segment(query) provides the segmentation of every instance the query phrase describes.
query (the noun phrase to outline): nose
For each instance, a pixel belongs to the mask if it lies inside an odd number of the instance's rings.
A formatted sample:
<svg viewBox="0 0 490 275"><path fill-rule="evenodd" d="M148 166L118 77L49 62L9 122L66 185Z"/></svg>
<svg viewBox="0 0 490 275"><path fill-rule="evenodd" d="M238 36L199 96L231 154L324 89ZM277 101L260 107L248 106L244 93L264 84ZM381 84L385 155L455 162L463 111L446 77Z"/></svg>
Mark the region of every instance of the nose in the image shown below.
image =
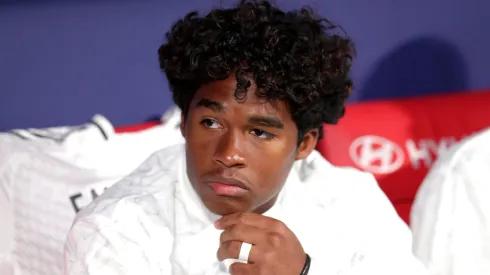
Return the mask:
<svg viewBox="0 0 490 275"><path fill-rule="evenodd" d="M214 156L214 161L219 164L228 168L236 167L234 168L244 167L248 164L243 153L245 145L245 138L242 134L235 131L230 130L225 133L221 136L216 149Z"/></svg>

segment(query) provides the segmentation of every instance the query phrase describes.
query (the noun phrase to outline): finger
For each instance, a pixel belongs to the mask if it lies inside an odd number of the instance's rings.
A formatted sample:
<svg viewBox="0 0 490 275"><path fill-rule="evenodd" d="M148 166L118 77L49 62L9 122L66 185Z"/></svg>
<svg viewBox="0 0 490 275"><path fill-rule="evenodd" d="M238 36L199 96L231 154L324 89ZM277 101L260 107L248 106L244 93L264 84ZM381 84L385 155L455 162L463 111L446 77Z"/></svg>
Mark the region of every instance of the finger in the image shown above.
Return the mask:
<svg viewBox="0 0 490 275"><path fill-rule="evenodd" d="M233 224L225 229L220 236L220 243L231 241L237 241L246 242L250 244L259 244L264 243L269 235L269 231L264 229L249 225L241 224Z"/></svg>
<svg viewBox="0 0 490 275"><path fill-rule="evenodd" d="M243 212L239 213L236 213L222 217L222 218L215 222L216 229L224 229L234 224L244 224L271 230L278 229L282 226L282 222L269 217L254 213L248 212Z"/></svg>
<svg viewBox="0 0 490 275"><path fill-rule="evenodd" d="M227 259L239 259L240 252L243 242L233 241L229 241L231 242L226 242L221 244L218 250L217 255L219 262ZM253 264L260 262L263 257L261 256L263 253L260 248L255 245L252 245L251 249L248 256L248 263Z"/></svg>
<svg viewBox="0 0 490 275"><path fill-rule="evenodd" d="M222 261L226 259L238 259L241 247L241 246L243 242L235 241L231 241L229 242L221 243L217 252L217 256L219 261ZM250 259L250 254L249 257Z"/></svg>
<svg viewBox="0 0 490 275"><path fill-rule="evenodd" d="M229 271L231 275L251 275L260 274L257 272L257 268L256 266L252 264L248 264L242 263L237 262L230 265Z"/></svg>

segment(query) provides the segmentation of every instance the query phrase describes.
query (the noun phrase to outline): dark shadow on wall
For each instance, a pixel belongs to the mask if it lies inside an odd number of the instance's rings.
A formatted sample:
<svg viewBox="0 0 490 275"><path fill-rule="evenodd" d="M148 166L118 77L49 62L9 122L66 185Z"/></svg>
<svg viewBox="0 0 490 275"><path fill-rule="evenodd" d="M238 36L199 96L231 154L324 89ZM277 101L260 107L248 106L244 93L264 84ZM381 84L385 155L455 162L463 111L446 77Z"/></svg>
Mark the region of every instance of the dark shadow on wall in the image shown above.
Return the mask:
<svg viewBox="0 0 490 275"><path fill-rule="evenodd" d="M421 37L407 42L386 55L377 64L372 70L372 74L362 83L355 95L356 99L361 100L372 100L377 99L440 93L455 91L464 91L468 86L468 79L467 66L463 56L456 46L445 40L433 37Z"/></svg>

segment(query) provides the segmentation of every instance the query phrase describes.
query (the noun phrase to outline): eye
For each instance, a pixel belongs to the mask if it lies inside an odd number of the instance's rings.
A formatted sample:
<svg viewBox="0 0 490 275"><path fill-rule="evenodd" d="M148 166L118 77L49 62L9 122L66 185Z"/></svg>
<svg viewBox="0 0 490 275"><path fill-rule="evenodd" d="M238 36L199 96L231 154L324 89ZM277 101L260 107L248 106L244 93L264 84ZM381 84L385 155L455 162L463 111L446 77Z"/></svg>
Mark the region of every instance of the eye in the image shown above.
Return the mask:
<svg viewBox="0 0 490 275"><path fill-rule="evenodd" d="M206 128L213 129L219 129L221 127L217 121L213 119L208 119L210 118L201 120L200 124L204 125Z"/></svg>
<svg viewBox="0 0 490 275"><path fill-rule="evenodd" d="M252 129L251 133L261 139L263 139L270 140L274 138L274 135L265 131L258 129Z"/></svg>

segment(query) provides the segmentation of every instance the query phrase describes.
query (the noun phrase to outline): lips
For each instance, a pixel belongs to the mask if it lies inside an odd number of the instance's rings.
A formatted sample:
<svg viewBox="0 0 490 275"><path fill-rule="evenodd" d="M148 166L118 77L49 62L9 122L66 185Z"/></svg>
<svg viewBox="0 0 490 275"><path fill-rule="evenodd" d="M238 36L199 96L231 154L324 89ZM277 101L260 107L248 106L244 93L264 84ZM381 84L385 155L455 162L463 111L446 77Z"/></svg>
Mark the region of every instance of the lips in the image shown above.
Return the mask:
<svg viewBox="0 0 490 275"><path fill-rule="evenodd" d="M218 195L225 196L242 196L249 191L248 186L243 182L239 180L233 178L217 177L207 178L205 182L209 185L208 186Z"/></svg>

